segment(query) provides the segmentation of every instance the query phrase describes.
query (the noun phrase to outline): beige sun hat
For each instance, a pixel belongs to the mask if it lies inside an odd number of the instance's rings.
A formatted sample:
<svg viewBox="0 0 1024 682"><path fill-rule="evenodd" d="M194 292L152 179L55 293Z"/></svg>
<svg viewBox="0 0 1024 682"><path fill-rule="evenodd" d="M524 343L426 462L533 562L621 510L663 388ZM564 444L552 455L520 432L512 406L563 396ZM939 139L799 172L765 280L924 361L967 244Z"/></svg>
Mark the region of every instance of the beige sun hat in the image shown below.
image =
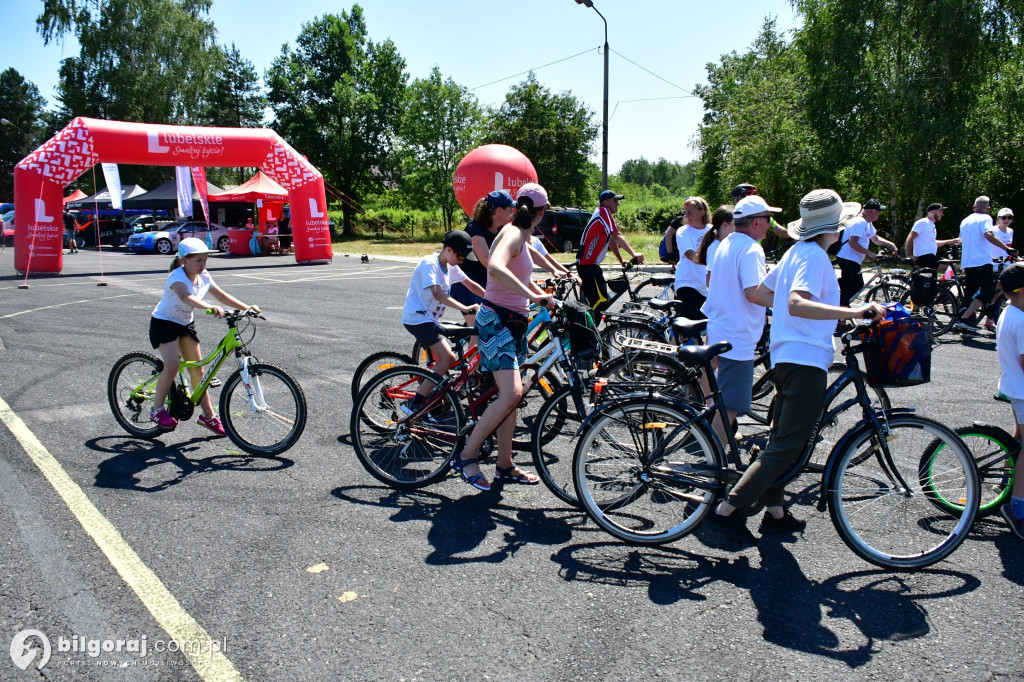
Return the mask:
<svg viewBox="0 0 1024 682"><path fill-rule="evenodd" d="M786 227L791 238L798 241L808 240L823 234L841 231L860 214L861 206L858 202L843 202L838 193L830 189L814 189L800 200L800 219L790 222Z"/></svg>

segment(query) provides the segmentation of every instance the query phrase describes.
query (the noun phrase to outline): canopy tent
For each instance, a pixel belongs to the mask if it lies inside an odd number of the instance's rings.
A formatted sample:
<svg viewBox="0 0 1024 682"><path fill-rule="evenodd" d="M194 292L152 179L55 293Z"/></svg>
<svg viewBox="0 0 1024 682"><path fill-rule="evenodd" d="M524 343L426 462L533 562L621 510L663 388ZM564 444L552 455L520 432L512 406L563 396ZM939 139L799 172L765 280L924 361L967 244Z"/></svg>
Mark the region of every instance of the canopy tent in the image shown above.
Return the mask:
<svg viewBox="0 0 1024 682"><path fill-rule="evenodd" d="M178 204L176 181L171 179L153 190L132 198L124 202L125 208L176 209ZM203 212L198 192L193 184L192 190L193 208L193 216L202 216ZM222 188L216 186L211 183L207 182L208 193L223 192Z"/></svg>
<svg viewBox="0 0 1024 682"><path fill-rule="evenodd" d="M91 196L73 201L65 201L65 209L76 210L112 210L112 207L108 188L103 190ZM138 185L123 185L121 190L122 203L125 209L130 207L127 204L130 198L139 196L146 193L146 189Z"/></svg>
<svg viewBox="0 0 1024 682"><path fill-rule="evenodd" d="M288 200L288 191L267 175L261 171L257 171L257 174L244 183L234 188L216 193L211 192L208 198L210 202L221 202L228 201L252 203L261 200L269 202L284 202Z"/></svg>
<svg viewBox="0 0 1024 682"><path fill-rule="evenodd" d="M81 189L75 189L77 190L63 199L65 206L70 202L77 201L81 199L88 197Z"/></svg>

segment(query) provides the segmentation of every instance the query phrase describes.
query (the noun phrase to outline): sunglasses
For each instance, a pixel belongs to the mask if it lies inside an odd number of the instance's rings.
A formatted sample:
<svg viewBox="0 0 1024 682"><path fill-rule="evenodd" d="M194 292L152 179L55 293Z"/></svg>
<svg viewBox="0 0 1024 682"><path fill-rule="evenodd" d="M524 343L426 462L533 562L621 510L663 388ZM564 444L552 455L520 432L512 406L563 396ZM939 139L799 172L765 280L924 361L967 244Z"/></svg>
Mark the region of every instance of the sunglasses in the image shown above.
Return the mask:
<svg viewBox="0 0 1024 682"><path fill-rule="evenodd" d="M1002 216L998 218L1001 220L1012 221L1014 220L1013 216Z"/></svg>

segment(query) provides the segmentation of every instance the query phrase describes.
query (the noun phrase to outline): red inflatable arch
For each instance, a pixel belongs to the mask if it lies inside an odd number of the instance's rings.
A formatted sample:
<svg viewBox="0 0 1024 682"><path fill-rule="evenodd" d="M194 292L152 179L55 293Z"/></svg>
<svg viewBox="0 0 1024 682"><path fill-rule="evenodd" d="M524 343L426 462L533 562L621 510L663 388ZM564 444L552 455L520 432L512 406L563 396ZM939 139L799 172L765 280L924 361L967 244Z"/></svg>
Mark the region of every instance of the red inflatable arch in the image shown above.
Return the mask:
<svg viewBox="0 0 1024 682"><path fill-rule="evenodd" d="M63 247L63 190L73 180L99 162L146 165L221 167L259 167L288 191L296 260L301 263L328 263L332 256L323 178L319 171L270 129L211 128L150 124L102 120L79 117L18 164L14 170L16 226L15 230L15 269L21 273L59 273L62 267Z"/></svg>

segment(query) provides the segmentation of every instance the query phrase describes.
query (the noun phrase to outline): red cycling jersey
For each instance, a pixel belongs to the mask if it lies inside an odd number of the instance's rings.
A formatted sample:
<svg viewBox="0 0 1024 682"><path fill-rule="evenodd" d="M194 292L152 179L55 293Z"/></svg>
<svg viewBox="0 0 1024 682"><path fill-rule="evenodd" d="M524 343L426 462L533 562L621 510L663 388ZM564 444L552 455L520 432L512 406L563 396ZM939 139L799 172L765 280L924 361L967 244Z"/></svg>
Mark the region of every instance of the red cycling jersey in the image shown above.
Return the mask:
<svg viewBox="0 0 1024 682"><path fill-rule="evenodd" d="M612 237L618 230L611 213L607 208L600 206L594 211L581 239L579 255L579 264L584 265L596 265L601 263L605 257Z"/></svg>

